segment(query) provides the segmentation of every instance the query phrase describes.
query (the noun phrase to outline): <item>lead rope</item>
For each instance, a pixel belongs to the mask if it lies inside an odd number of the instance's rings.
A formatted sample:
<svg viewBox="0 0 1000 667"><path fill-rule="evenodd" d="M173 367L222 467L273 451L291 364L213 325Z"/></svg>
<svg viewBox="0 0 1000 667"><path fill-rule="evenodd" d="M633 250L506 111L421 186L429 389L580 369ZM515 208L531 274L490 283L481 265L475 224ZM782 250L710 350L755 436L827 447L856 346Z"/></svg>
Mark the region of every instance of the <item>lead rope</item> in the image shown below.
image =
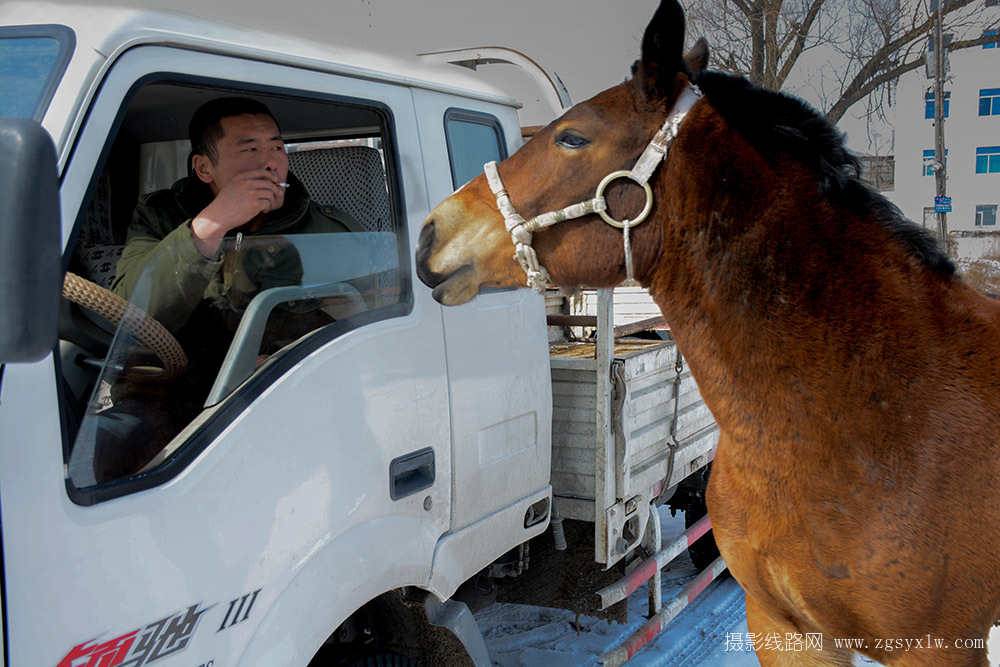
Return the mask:
<svg viewBox="0 0 1000 667"><path fill-rule="evenodd" d="M665 157L686 115L703 94L695 85L689 84L679 97L670 115L648 144L632 169L613 172L604 178L599 185L594 198L526 220L516 210L502 181L495 161L485 163L484 170L488 184L496 199L498 207L515 247L515 258L526 273L528 286L540 292L552 284L546 268L542 267L532 246L532 233L565 220L577 218L597 212L608 224L623 229L623 245L626 267L625 285L636 285L629 229L643 222L652 208L652 191L648 183L652 174ZM633 220L618 221L608 215L606 200L603 193L608 184L619 178L628 178L642 187L646 194L646 203L641 213Z"/></svg>

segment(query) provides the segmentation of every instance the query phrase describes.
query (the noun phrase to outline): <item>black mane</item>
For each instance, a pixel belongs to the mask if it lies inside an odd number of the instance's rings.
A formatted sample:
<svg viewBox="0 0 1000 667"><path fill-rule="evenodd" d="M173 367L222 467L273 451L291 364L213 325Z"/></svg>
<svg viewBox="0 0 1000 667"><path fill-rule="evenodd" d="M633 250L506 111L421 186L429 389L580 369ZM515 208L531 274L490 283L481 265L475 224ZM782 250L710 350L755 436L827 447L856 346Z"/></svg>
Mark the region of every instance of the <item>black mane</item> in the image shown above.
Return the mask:
<svg viewBox="0 0 1000 667"><path fill-rule="evenodd" d="M789 155L803 164L815 174L820 191L826 197L857 212L869 215L886 228L929 267L936 271L949 274L956 272L954 264L940 248L936 239L923 228L905 218L895 205L860 182L860 162L846 147L844 136L828 119L802 100L779 92L770 91L739 77L716 71L703 71L692 78L714 107L741 136L765 155L781 152Z"/></svg>

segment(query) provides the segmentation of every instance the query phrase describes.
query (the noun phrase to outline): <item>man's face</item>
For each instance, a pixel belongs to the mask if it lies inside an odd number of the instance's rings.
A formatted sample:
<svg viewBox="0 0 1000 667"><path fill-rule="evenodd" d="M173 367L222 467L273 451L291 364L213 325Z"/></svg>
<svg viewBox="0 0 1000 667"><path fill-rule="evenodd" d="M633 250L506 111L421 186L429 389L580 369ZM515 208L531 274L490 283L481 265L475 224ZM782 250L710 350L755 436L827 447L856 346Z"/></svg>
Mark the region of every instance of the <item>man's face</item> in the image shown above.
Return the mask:
<svg viewBox="0 0 1000 667"><path fill-rule="evenodd" d="M214 164L206 158L204 162L204 174L199 173L199 177L209 184L214 196L237 176L244 173L262 169L274 172L282 183L287 181L289 165L280 131L272 118L265 114L245 114L221 119L223 135L216 144L216 160ZM283 187L273 208L279 208L283 203L284 192Z"/></svg>

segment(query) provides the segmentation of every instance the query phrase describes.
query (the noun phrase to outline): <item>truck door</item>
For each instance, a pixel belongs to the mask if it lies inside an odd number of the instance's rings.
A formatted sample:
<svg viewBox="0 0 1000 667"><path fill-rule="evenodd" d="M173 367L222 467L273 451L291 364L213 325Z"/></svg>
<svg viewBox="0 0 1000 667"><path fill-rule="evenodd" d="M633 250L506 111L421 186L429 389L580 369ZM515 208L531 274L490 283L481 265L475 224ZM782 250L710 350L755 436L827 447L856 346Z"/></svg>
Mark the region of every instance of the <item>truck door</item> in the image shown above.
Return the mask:
<svg viewBox="0 0 1000 667"><path fill-rule="evenodd" d="M481 294L467 304L443 309L452 405L455 481L452 520L453 531L461 529L501 507L547 487L549 482L551 401L544 305L541 295L522 288ZM429 184L431 201L440 201L481 172L484 162L503 159L520 145L520 130L514 108L469 99L457 105L452 97L429 91L417 91L421 140L431 169L453 175L451 180Z"/></svg>
<svg viewBox="0 0 1000 667"><path fill-rule="evenodd" d="M281 127L292 168L327 213L347 209L363 228L353 233L223 239L224 252L256 259L258 269L276 256L296 266L297 279L248 289L241 301L227 303L237 317L215 379L190 414L178 420L174 402L191 396L170 383L144 383L140 375L159 364L127 329L113 327L81 308L66 303L60 349L41 363L5 367L0 390L0 479L8 646L12 665L122 664L137 667L176 653L189 665L252 663L267 654L275 664L304 665L341 620L377 594L400 586L427 585L436 541L451 525L451 447L443 325L428 290L415 290L411 251L427 208L411 92L405 87L334 73L316 63L269 64L266 54L245 58L147 44L129 49L111 66L93 98L84 99L84 115L67 154L61 193L67 266L74 272L109 287L140 195L171 186L187 173L186 125L194 109L215 96L240 95L265 103ZM158 288L148 267L133 290L132 303L149 308ZM162 447L130 457L146 445L150 425L168 430ZM112 449L101 438L111 415L121 429ZM272 336L276 313L293 325ZM390 566L378 554L396 553ZM108 455L119 465L98 465Z"/></svg>

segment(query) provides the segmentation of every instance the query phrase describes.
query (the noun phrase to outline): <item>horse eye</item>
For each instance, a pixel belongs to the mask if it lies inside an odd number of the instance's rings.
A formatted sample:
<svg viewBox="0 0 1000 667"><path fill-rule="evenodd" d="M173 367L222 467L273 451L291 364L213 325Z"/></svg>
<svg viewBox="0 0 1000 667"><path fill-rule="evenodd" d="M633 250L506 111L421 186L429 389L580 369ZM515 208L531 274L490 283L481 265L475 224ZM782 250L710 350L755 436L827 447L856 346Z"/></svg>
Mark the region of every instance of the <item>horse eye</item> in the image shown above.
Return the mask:
<svg viewBox="0 0 1000 667"><path fill-rule="evenodd" d="M557 136L556 143L562 146L572 149L580 148L590 143L590 141L579 135L568 131L564 131Z"/></svg>

